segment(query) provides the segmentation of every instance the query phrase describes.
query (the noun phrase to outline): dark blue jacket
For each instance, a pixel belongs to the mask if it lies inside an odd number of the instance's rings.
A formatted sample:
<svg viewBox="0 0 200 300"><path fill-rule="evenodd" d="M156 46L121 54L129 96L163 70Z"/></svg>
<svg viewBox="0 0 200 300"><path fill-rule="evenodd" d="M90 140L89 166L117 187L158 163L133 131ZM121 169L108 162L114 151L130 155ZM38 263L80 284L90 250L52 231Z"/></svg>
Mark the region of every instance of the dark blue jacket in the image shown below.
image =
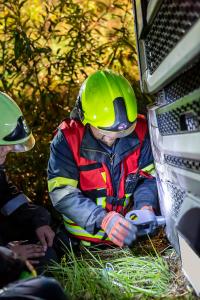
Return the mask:
<svg viewBox="0 0 200 300"><path fill-rule="evenodd" d="M4 245L9 241L4 242L3 236L5 236L8 234L6 232L2 232L4 227L1 225L5 223L5 221L10 230L11 231L15 232L15 228L13 228L13 224L16 224L16 226L20 226L25 228L31 232L44 225L50 225L50 214L45 208L32 204L26 195L19 190L8 178L6 174L5 169L2 164L0 167L0 245Z"/></svg>
<svg viewBox="0 0 200 300"><path fill-rule="evenodd" d="M50 196L53 204L57 211L72 220L91 234L94 234L99 228L106 211L100 206L96 205L93 200L84 195L81 190L73 185L73 182L79 182L79 171L69 146L61 130L59 129L51 144L50 155L48 166L48 179L49 183L53 178L55 183L53 188L50 188ZM107 147L93 136L88 125L86 125L86 130L81 145L81 150L80 155L91 160L106 164L110 171L114 189L118 184L120 176L120 162L133 151L134 148L139 144L139 140L135 133L117 140L115 144L112 148ZM156 181L155 177L153 179L145 178L139 178L133 192L134 198L134 209L139 209L146 205L150 205L156 210L158 201ZM149 135L147 134L144 140L139 161L139 165L140 169L144 169L147 166L153 164L153 159L150 142ZM60 184L58 180L66 178L68 183ZM114 159L111 164L111 157L114 157ZM72 184L69 183L71 179Z"/></svg>

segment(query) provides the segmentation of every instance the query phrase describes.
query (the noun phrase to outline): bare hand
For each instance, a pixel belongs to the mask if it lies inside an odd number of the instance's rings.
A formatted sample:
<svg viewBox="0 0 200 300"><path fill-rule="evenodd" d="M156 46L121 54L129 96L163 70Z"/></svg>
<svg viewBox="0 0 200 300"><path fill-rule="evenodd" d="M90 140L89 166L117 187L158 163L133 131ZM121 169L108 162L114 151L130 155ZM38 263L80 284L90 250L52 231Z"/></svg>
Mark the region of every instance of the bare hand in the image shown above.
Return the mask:
<svg viewBox="0 0 200 300"><path fill-rule="evenodd" d="M9 243L9 248L20 257L25 260L27 260L27 259L33 264L37 264L40 262L37 260L34 259L37 258L45 256L45 252L42 245L32 244L23 245L25 244L20 244L20 242L17 242L13 243Z"/></svg>
<svg viewBox="0 0 200 300"><path fill-rule="evenodd" d="M36 234L40 242L43 247L44 251L48 250L47 249L47 247L52 247L55 234L53 230L52 230L50 226L46 225L42 226L36 229Z"/></svg>

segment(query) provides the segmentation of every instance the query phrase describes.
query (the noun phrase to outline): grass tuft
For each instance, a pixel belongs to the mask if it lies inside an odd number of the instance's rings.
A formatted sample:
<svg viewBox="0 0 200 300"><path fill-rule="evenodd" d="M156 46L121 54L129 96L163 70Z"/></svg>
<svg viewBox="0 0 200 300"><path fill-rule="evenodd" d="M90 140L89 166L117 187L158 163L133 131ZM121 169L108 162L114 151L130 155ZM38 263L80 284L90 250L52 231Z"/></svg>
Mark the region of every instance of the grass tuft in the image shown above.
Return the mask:
<svg viewBox="0 0 200 300"><path fill-rule="evenodd" d="M55 264L51 267L51 271L55 277L59 280L64 288L70 295L70 299L82 299L89 300L110 299L108 300L117 299L121 300L126 299L143 299L158 298L168 294L171 278L171 274L169 270L167 262L156 252L155 247L150 254L141 256L137 255L131 250L127 248L123 249L115 248L101 250L96 248L92 249L84 248L79 257L75 256L73 250L66 250L67 252L65 256L62 260L61 264Z"/></svg>

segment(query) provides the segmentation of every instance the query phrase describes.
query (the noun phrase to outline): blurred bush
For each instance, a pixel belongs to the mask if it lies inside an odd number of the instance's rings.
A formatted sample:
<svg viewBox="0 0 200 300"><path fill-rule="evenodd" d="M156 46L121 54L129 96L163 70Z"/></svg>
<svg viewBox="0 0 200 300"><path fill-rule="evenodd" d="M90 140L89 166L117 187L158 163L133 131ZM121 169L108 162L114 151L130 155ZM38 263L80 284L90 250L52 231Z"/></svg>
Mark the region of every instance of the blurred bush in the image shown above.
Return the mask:
<svg viewBox="0 0 200 300"><path fill-rule="evenodd" d="M46 181L46 171L49 152L49 145L52 138L53 132L62 119L68 116L72 107L81 84L89 74L100 68L109 68L121 73L134 85L139 102L139 106L143 109L149 100L140 94L138 73L136 51L134 38L132 9L130 0L109 0L105 1L83 0L50 0L46 1L38 0L0 0L0 89L10 95L20 106L33 131L36 141L36 146L32 151L20 154L12 154L9 159L7 167L10 175L29 197L37 203L49 205Z"/></svg>

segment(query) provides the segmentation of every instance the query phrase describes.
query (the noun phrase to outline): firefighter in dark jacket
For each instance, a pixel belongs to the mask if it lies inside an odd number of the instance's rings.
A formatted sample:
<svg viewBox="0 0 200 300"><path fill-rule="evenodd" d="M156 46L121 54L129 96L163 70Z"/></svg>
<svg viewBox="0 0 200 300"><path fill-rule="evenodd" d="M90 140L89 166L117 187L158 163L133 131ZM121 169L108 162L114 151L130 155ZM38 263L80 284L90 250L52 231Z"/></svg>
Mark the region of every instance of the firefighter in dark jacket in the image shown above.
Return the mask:
<svg viewBox="0 0 200 300"><path fill-rule="evenodd" d="M0 247L0 298L1 300L5 299L10 300L18 299L23 300L21 299L48 300L66 300L68 299L59 283L53 278L46 277L42 276L37 276L36 272L32 265L28 261L21 258L17 256L14 252L9 249L5 247Z"/></svg>
<svg viewBox="0 0 200 300"><path fill-rule="evenodd" d="M37 264L49 258L56 259L56 256L52 248L54 237L54 233L50 226L50 214L45 208L37 206L31 203L27 196L21 192L18 188L9 181L5 172L4 163L9 152L22 152L30 150L34 146L35 140L24 119L20 109L14 101L7 95L1 92L0 93L0 244L8 247L20 256L30 260L33 264Z"/></svg>
<svg viewBox="0 0 200 300"><path fill-rule="evenodd" d="M74 108L69 119L64 120L60 125L51 144L50 157L48 167L48 185L51 199L54 207L63 217L65 227L70 235L87 243L113 243L119 246L131 245L137 237L137 229L130 221L125 218L127 212L134 209L148 209L155 212L157 208L157 189L154 174L154 166L146 120L144 116L137 114L137 106L134 92L130 84L124 77L109 70L104 71L97 71L86 79L81 88Z"/></svg>

